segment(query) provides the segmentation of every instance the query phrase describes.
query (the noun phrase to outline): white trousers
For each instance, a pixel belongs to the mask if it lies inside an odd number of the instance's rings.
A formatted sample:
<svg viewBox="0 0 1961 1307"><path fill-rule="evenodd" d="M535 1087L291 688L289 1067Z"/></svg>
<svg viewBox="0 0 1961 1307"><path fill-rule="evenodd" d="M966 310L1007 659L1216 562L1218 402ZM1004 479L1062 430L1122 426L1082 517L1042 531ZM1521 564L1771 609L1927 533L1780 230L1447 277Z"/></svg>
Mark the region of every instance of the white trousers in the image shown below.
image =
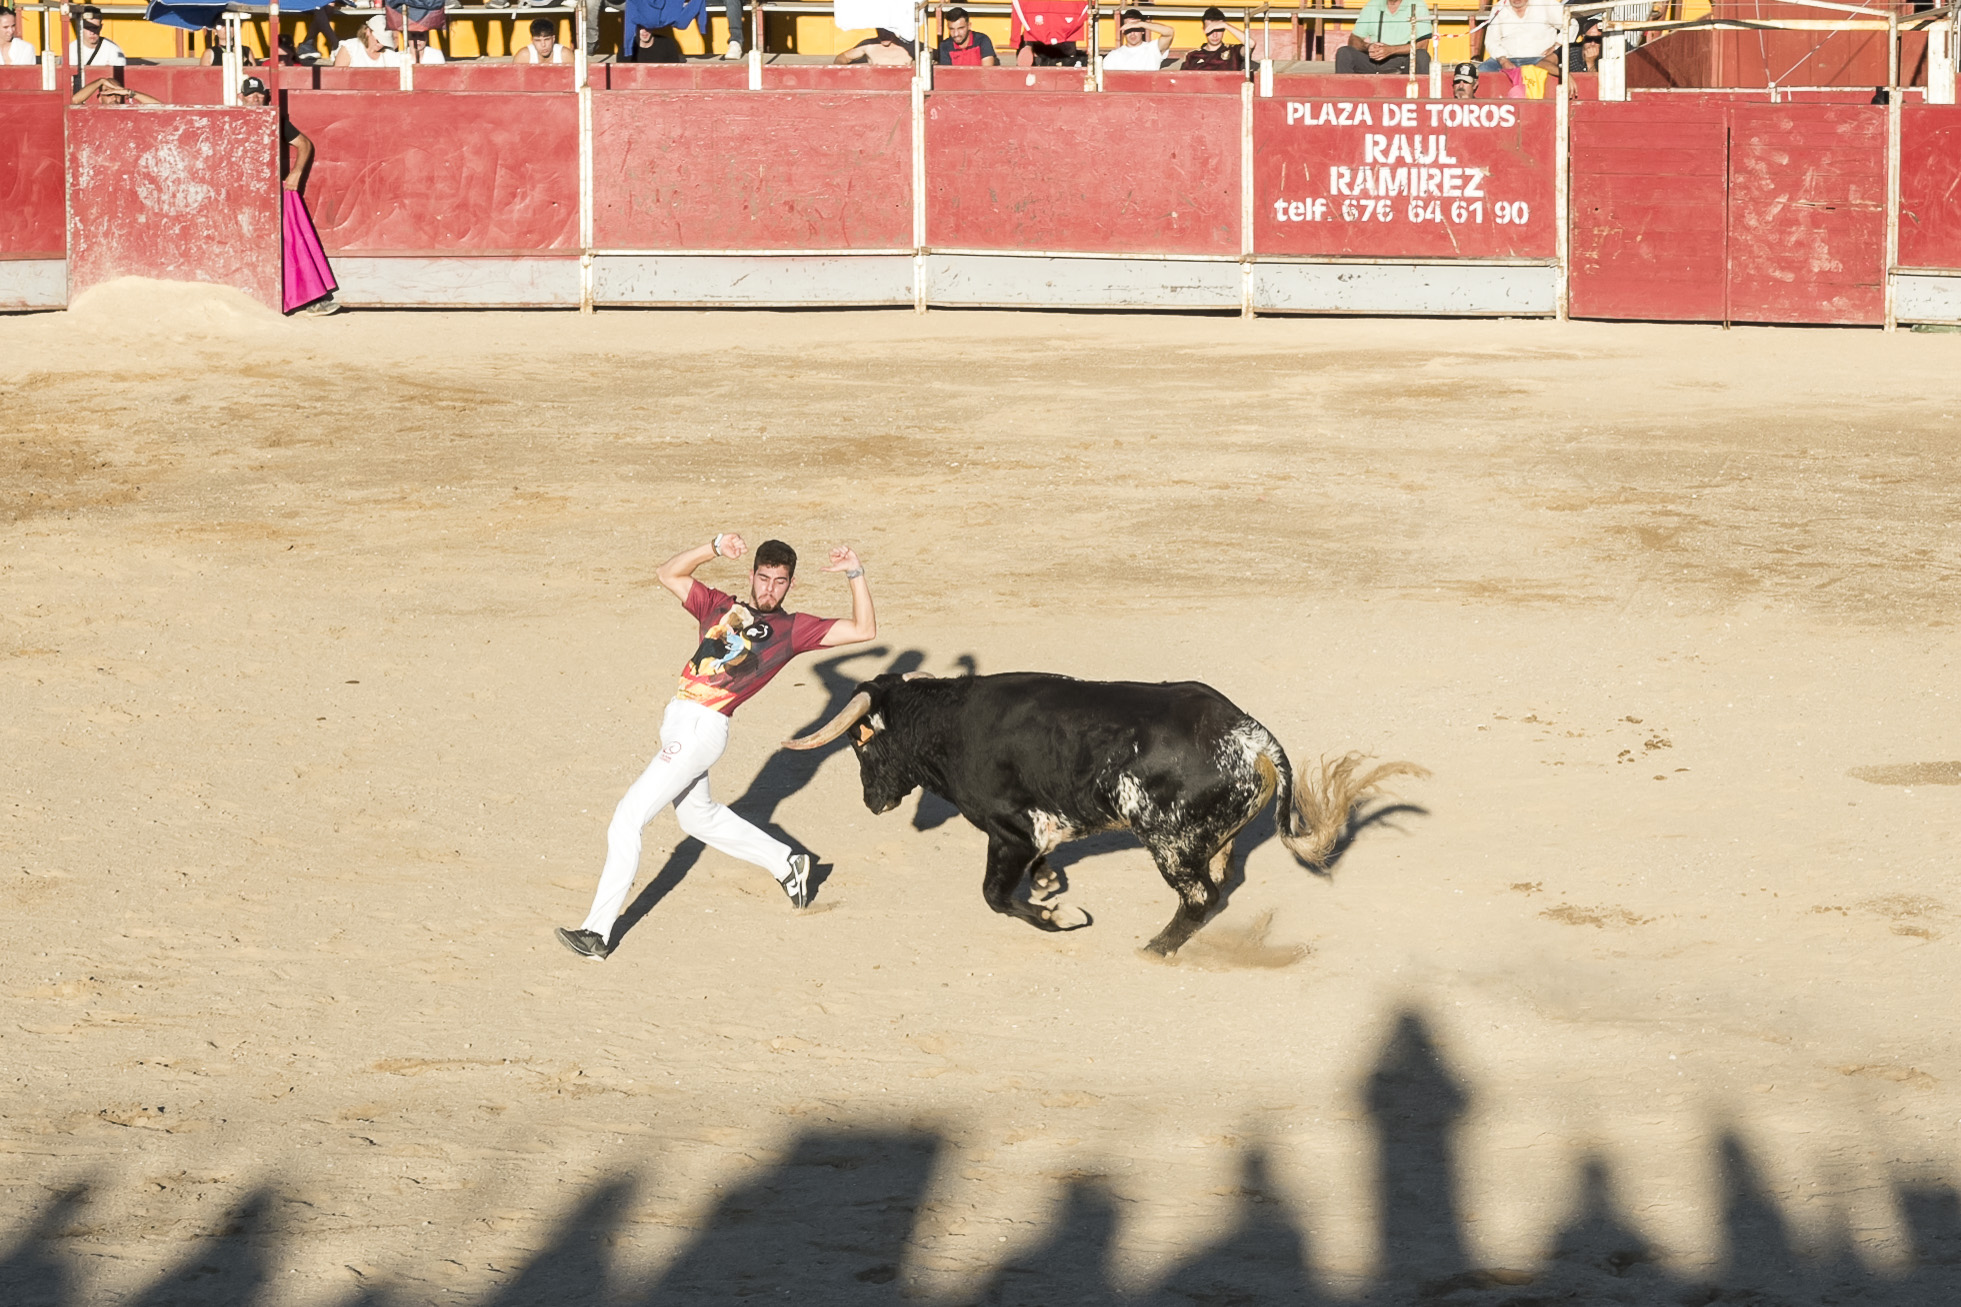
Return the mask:
<svg viewBox="0 0 1961 1307"><path fill-rule="evenodd" d="M781 882L791 875L791 849L712 799L707 772L726 749L730 720L717 711L677 698L665 709L660 732L662 748L618 804L608 829L608 853L592 907L583 928L608 938L636 878L642 847L641 830L666 804L673 803L681 831L722 852L767 869Z"/></svg>

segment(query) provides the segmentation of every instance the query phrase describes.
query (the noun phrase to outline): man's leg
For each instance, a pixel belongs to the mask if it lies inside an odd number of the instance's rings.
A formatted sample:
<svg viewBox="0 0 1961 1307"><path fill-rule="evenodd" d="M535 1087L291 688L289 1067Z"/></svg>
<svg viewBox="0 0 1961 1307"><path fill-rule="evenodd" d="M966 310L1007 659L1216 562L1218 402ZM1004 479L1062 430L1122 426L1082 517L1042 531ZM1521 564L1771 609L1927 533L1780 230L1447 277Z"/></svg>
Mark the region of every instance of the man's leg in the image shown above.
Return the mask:
<svg viewBox="0 0 1961 1307"><path fill-rule="evenodd" d="M749 36L745 29L745 7L742 0L724 0L724 7L728 28L728 51L733 51L738 48L746 48L750 45Z"/></svg>
<svg viewBox="0 0 1961 1307"><path fill-rule="evenodd" d="M767 869L781 884L787 882L793 873L791 848L745 820L712 798L709 775L697 777L675 803L676 815L683 832L723 853Z"/></svg>
<svg viewBox="0 0 1961 1307"><path fill-rule="evenodd" d="M1368 58L1366 52L1349 45L1343 45L1337 49L1335 62L1337 74L1353 74L1366 73L1375 71Z"/></svg>
<svg viewBox="0 0 1961 1307"><path fill-rule="evenodd" d="M662 749L618 804L608 829L608 853L592 906L582 928L610 941L610 933L625 904L637 874L642 845L641 829L662 808L678 799L720 756L726 744L726 720L715 713L671 703L662 723Z"/></svg>

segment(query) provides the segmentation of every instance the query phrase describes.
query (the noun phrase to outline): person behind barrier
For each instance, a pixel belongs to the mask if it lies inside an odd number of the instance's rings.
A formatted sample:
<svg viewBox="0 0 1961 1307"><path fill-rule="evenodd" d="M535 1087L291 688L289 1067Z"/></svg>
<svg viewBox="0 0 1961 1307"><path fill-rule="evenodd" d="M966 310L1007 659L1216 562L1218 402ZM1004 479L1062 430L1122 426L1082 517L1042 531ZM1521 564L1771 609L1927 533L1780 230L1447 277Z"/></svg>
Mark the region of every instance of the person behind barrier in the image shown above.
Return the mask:
<svg viewBox="0 0 1961 1307"><path fill-rule="evenodd" d="M512 55L511 63L523 65L563 65L572 62L570 54L556 39L558 24L553 19L535 18L529 24L530 40Z"/></svg>
<svg viewBox="0 0 1961 1307"><path fill-rule="evenodd" d="M1244 72L1246 67L1246 34L1228 26L1223 11L1216 7L1209 7L1202 14L1203 43L1185 56L1182 66L1186 71L1219 71ZM1240 44L1227 44L1224 38L1229 33L1239 38Z"/></svg>
<svg viewBox="0 0 1961 1307"><path fill-rule="evenodd" d="M860 63L882 66L909 66L915 59L914 46L886 28L875 29L875 35L840 53L834 58L834 63L840 65Z"/></svg>
<svg viewBox="0 0 1961 1307"><path fill-rule="evenodd" d="M80 35L79 52L75 40L68 44L67 63L84 67L121 67L126 65L126 55L118 45L102 36L102 17L99 10L91 4L80 9L79 24Z"/></svg>
<svg viewBox="0 0 1961 1307"><path fill-rule="evenodd" d="M342 41L335 54L332 66L343 68L379 68L399 66L399 56L392 47L392 39L384 15L376 14L363 25L354 40Z"/></svg>
<svg viewBox="0 0 1961 1307"><path fill-rule="evenodd" d="M1475 62L1461 62L1454 65L1452 81L1452 95L1454 99L1465 100L1477 98L1480 78L1479 67Z"/></svg>
<svg viewBox="0 0 1961 1307"><path fill-rule="evenodd" d="M1102 57L1102 66L1107 71L1156 71L1162 67L1165 54L1175 34L1174 30L1166 25L1148 21L1138 9L1123 9L1119 22L1122 43Z"/></svg>
<svg viewBox="0 0 1961 1307"><path fill-rule="evenodd" d="M286 311L313 316L330 316L343 308L334 298L335 284L311 218L299 194L315 152L311 140L282 113L279 120L281 140L288 150L288 165L282 177L283 226L282 261L283 303ZM243 106L258 108L270 106L272 96L266 83L255 76L242 79L238 95Z"/></svg>
<svg viewBox="0 0 1961 1307"><path fill-rule="evenodd" d="M1016 65L1021 66L1085 66L1088 60L1079 43L1088 15L1087 0L1011 0L1011 38L1016 48Z"/></svg>
<svg viewBox="0 0 1961 1307"><path fill-rule="evenodd" d="M1410 51L1413 41L1416 51L1415 73L1428 73L1430 58L1428 47L1434 34L1434 25L1424 0L1368 0L1359 14L1347 44L1337 51L1336 73L1408 74L1411 70Z"/></svg>
<svg viewBox="0 0 1961 1307"><path fill-rule="evenodd" d="M407 32L407 48L406 57L409 63L420 65L434 65L446 63L446 59L441 50L429 41L429 31L412 29Z"/></svg>
<svg viewBox="0 0 1961 1307"><path fill-rule="evenodd" d="M31 65L38 62L38 56L32 46L19 36L19 21L17 13L12 8L0 6L0 66Z"/></svg>
<svg viewBox="0 0 1961 1307"><path fill-rule="evenodd" d="M1535 64L1556 75L1559 71L1560 49L1565 22L1563 10L1556 0L1496 0L1491 17L1483 29L1472 33L1472 57L1481 59L1480 72L1504 72L1518 84L1522 79L1520 69Z"/></svg>
<svg viewBox="0 0 1961 1307"><path fill-rule="evenodd" d="M944 11L942 17L947 35L939 43L935 52L935 63L944 66L998 66L999 60L990 37L972 30L970 16L964 8L955 7Z"/></svg>
<svg viewBox="0 0 1961 1307"><path fill-rule="evenodd" d="M79 106L94 103L101 106L116 107L128 107L132 105L156 105L162 103L157 98L124 86L116 80L116 73L89 82L71 96L71 104Z"/></svg>

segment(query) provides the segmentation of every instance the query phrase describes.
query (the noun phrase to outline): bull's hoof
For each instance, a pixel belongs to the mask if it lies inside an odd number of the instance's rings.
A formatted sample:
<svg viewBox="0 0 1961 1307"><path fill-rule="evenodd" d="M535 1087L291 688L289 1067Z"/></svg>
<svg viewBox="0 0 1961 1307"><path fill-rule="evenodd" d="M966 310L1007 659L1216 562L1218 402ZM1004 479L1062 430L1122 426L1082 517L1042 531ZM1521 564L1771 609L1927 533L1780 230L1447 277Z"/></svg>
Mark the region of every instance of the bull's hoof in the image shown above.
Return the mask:
<svg viewBox="0 0 1961 1307"><path fill-rule="evenodd" d="M1063 904L1036 909L1034 921L1041 928L1054 931L1068 931L1090 926L1092 918L1086 911L1072 905Z"/></svg>

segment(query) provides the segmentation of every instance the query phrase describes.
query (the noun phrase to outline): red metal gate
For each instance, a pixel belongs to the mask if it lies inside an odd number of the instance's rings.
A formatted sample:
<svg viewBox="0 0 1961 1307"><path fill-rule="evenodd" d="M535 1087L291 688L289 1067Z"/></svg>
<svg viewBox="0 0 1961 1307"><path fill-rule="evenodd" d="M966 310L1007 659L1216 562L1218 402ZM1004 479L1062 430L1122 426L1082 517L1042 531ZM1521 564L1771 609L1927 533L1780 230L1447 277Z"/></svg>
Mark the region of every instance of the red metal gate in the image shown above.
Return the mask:
<svg viewBox="0 0 1961 1307"><path fill-rule="evenodd" d="M1873 325L1884 319L1885 108L1861 105L1762 105L1682 97L1573 105L1571 312L1577 317Z"/></svg>

